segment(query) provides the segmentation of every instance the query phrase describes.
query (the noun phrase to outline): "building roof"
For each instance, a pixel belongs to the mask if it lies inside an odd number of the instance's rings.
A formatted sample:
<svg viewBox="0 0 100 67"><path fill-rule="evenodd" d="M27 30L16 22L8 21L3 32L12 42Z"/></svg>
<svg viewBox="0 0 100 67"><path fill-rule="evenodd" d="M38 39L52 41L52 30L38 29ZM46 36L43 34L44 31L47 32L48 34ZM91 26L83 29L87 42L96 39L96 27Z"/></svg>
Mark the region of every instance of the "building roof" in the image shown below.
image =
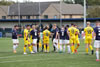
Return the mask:
<svg viewBox="0 0 100 67"><path fill-rule="evenodd" d="M20 15L24 15L22 16L27 15L39 15L39 3L37 2L33 3L20 3ZM68 4L62 3L62 5L61 10L62 14L83 14L83 6L82 6L79 4ZM41 11L41 15L50 5L54 5L53 6L58 12L60 12L60 3L58 2L41 2L40 5ZM18 3L14 4L10 6L9 5L9 10L8 15L15 15L15 16L19 15L18 11L19 13L18 8L18 4L16 4Z"/></svg>
<svg viewBox="0 0 100 67"><path fill-rule="evenodd" d="M61 6L61 13L64 14L83 14L84 13L84 9L82 5L78 4L68 4L62 3ZM55 9L56 7L56 10L60 12L60 5L58 4L52 4Z"/></svg>
<svg viewBox="0 0 100 67"><path fill-rule="evenodd" d="M8 14L8 6L0 6L0 13L4 14L2 13L7 14Z"/></svg>
<svg viewBox="0 0 100 67"><path fill-rule="evenodd" d="M37 2L33 3L20 3L20 14L23 15L39 15L39 3ZM18 15L18 11L19 13L18 8L18 4L14 4L10 6L9 10L9 14L7 15ZM40 5L41 10L41 14L48 8L51 3L59 3L57 2L41 2Z"/></svg>

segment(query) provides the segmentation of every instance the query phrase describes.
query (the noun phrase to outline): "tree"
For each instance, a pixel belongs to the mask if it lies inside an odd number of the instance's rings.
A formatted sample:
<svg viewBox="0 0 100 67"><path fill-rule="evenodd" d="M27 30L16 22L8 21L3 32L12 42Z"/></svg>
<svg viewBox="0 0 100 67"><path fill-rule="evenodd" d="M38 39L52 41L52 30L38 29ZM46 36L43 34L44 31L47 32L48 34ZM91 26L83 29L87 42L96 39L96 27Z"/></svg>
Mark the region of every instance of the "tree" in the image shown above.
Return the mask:
<svg viewBox="0 0 100 67"><path fill-rule="evenodd" d="M87 17L90 18L100 18L100 7L98 6L92 6L92 8L88 9L87 13L88 11L88 13Z"/></svg>
<svg viewBox="0 0 100 67"><path fill-rule="evenodd" d="M76 3L74 4L79 4L83 5L84 4L84 0L63 0L65 3L73 3L73 1ZM88 6L93 5L100 5L100 0L86 0Z"/></svg>
<svg viewBox="0 0 100 67"><path fill-rule="evenodd" d="M76 5L77 4L79 4L83 5L84 4L84 0L75 0Z"/></svg>
<svg viewBox="0 0 100 67"><path fill-rule="evenodd" d="M72 0L64 0L62 1L69 4L72 4L76 1Z"/></svg>
<svg viewBox="0 0 100 67"><path fill-rule="evenodd" d="M0 1L0 5L10 5L16 2L11 1L3 0L2 0Z"/></svg>
<svg viewBox="0 0 100 67"><path fill-rule="evenodd" d="M87 0L87 4L90 5L100 5L100 0Z"/></svg>

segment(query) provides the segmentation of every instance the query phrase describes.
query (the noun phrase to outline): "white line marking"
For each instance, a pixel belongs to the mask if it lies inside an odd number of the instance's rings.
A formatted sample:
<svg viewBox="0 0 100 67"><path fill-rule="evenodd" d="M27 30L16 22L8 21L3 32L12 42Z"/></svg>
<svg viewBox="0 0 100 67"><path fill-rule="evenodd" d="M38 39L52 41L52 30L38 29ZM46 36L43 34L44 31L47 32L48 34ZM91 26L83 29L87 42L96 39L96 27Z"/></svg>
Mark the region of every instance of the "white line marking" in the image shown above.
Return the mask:
<svg viewBox="0 0 100 67"><path fill-rule="evenodd" d="M17 57L30 56L43 56L41 55L45 56L48 55L48 54L44 54L46 53L42 54L36 54L26 55L22 55L12 56L0 57L0 59L4 59ZM54 56L58 54L68 54L66 53L56 53L50 54L49 52L49 57L50 56ZM85 54L87 52L78 52L78 54ZM90 53L90 52L89 51L89 53Z"/></svg>
<svg viewBox="0 0 100 67"><path fill-rule="evenodd" d="M1 63L9 63L20 62L33 61L41 61L39 60L43 61L48 60L60 59L64 59L62 58L48 58L44 59L37 59L33 60L35 59L31 60L20 60L8 61L4 61L0 62Z"/></svg>

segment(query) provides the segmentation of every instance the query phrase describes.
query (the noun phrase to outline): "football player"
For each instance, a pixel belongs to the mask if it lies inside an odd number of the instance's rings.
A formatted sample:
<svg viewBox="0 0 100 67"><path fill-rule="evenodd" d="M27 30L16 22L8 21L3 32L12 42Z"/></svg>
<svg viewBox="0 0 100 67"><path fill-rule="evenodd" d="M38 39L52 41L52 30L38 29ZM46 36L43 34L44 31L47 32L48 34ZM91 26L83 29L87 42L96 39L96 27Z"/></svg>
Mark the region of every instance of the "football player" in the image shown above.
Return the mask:
<svg viewBox="0 0 100 67"><path fill-rule="evenodd" d="M90 22L87 22L87 26L84 30L85 35L85 39L86 49L86 53L88 56L88 45L91 50L92 54L93 56L94 51L92 45L91 45L93 38L94 38L92 34L94 31L92 27L90 26Z"/></svg>
<svg viewBox="0 0 100 67"><path fill-rule="evenodd" d="M13 47L13 52L16 53L16 48L18 47L19 43L17 30L19 29L18 25L15 25L13 31L12 30L12 35Z"/></svg>
<svg viewBox="0 0 100 67"><path fill-rule="evenodd" d="M30 25L28 25L27 25L25 30L24 28L24 54L28 54L26 52L26 47L28 46L31 53L31 54L35 52L32 51L30 39Z"/></svg>
<svg viewBox="0 0 100 67"><path fill-rule="evenodd" d="M96 38L95 39L94 46L96 49L96 61L100 61L99 58L99 54L100 42L100 22L98 20L96 23L96 27L94 29L94 35Z"/></svg>
<svg viewBox="0 0 100 67"><path fill-rule="evenodd" d="M45 30L43 32L43 38L44 50L45 52L49 52L49 48L50 36L51 33L50 33L49 29L48 31L49 28L48 24L45 28Z"/></svg>

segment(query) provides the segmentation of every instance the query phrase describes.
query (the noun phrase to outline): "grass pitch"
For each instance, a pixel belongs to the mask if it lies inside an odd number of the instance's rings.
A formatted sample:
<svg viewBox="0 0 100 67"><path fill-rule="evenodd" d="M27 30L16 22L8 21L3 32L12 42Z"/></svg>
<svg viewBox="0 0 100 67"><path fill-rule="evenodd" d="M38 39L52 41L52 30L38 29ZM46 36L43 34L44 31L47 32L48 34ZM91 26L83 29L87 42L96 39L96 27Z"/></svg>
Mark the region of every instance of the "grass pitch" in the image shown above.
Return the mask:
<svg viewBox="0 0 100 67"><path fill-rule="evenodd" d="M100 67L100 62L96 62L96 58L95 55L91 55L91 52L89 55L85 55L85 46L83 42L85 41L81 40L81 45L78 50L78 54L72 54L74 55L68 54L67 55L67 50L66 48L66 53L52 53L54 52L48 53L40 53L42 52L35 54L30 54L27 48L27 53L28 53L27 55L23 55L23 50L24 44L23 39L20 39L20 44L17 50L17 54L13 54L12 49L12 45L13 47L12 43L12 39L8 38L1 38L0 41L0 67ZM50 45L50 51L54 50L52 48L52 42Z"/></svg>

